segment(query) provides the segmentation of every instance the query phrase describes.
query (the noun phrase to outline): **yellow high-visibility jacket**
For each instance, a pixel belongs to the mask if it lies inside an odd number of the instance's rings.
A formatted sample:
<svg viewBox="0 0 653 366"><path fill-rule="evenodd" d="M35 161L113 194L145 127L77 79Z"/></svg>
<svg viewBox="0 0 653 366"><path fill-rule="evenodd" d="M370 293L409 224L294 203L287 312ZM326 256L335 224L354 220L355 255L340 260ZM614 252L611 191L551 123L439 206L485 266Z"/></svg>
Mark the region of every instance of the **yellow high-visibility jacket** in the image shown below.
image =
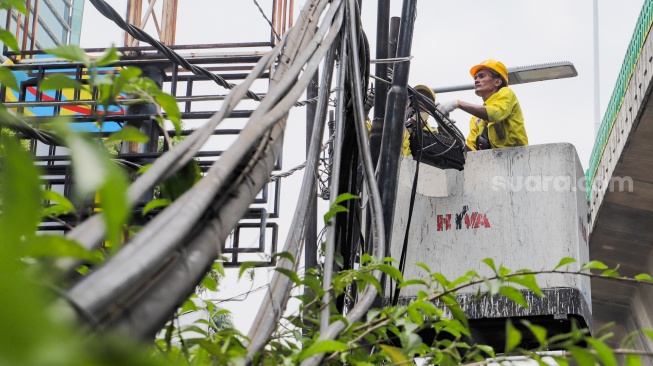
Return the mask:
<svg viewBox="0 0 653 366"><path fill-rule="evenodd" d="M412 154L410 147L410 135L407 129L404 129L403 133L402 152L402 156L411 156ZM368 133L368 135L371 130L372 125L370 120L366 118L366 125ZM437 131L437 129L427 124L425 127L432 131Z"/></svg>
<svg viewBox="0 0 653 366"><path fill-rule="evenodd" d="M467 139L467 144L472 150L476 150L476 139L483 131L486 125L488 126L488 136L492 148L499 148L528 145L528 139L524 124L524 119L521 108L516 96L512 90L507 87L503 87L496 93L486 100L484 104L486 106L489 122L474 116L470 121L470 132Z"/></svg>

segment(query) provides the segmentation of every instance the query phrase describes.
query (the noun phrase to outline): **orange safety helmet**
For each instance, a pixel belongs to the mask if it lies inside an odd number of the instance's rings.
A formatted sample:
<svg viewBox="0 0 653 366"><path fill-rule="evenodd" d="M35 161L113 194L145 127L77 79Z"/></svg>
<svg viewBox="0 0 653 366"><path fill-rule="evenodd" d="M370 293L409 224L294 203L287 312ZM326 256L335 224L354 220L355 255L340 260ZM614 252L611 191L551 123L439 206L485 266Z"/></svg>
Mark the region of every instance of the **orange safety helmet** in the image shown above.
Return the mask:
<svg viewBox="0 0 653 366"><path fill-rule="evenodd" d="M482 68L487 68L492 70L498 73L504 80L506 85L508 85L508 74L506 66L502 62L492 59L487 60L483 61L479 64L474 66L470 69L470 73L473 78L478 71L478 70Z"/></svg>

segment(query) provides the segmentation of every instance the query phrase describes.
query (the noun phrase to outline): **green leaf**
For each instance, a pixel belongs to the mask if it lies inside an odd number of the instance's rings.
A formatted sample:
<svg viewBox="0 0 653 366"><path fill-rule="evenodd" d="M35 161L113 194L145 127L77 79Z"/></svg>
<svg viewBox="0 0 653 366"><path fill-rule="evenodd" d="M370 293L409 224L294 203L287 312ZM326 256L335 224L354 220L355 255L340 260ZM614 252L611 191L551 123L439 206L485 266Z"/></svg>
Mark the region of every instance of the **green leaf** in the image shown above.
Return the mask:
<svg viewBox="0 0 653 366"><path fill-rule="evenodd" d="M384 264L380 264L376 266L380 271L386 274L392 278L399 283L403 282L403 277L400 271L395 267L390 265Z"/></svg>
<svg viewBox="0 0 653 366"><path fill-rule="evenodd" d="M556 363L560 366L569 366L569 363L567 359L563 357L551 356Z"/></svg>
<svg viewBox="0 0 653 366"><path fill-rule="evenodd" d="M485 345L480 345L476 344L475 347L481 350L492 358L496 357L495 356L495 353L493 348L489 346Z"/></svg>
<svg viewBox="0 0 653 366"><path fill-rule="evenodd" d="M439 316L442 312L442 310L435 306L431 301L421 300L416 300L412 302L411 302L409 306L409 307L413 307L417 309L421 309L424 315L429 317L434 316Z"/></svg>
<svg viewBox="0 0 653 366"><path fill-rule="evenodd" d="M448 310L452 313L453 317L462 323L466 327L468 327L468 321L463 311L462 311L458 302L454 296L450 294L440 296L440 300L447 306Z"/></svg>
<svg viewBox="0 0 653 366"><path fill-rule="evenodd" d="M608 266L603 263L599 261L594 261L596 260L583 264L583 265L580 270L581 271L593 269L608 269Z"/></svg>
<svg viewBox="0 0 653 366"><path fill-rule="evenodd" d="M505 352L508 353L515 349L521 342L522 338L522 334L514 327L510 319L506 320L506 341Z"/></svg>
<svg viewBox="0 0 653 366"><path fill-rule="evenodd" d="M345 207L337 204L333 204L331 208L324 216L324 222L325 226L327 226L329 222L334 215L339 212L349 212L349 210Z"/></svg>
<svg viewBox="0 0 653 366"><path fill-rule="evenodd" d="M19 91L19 87L15 77L11 70L6 67L2 66L0 66L0 82L1 84L10 88L16 91Z"/></svg>
<svg viewBox="0 0 653 366"><path fill-rule="evenodd" d="M146 164L137 170L136 174L141 175L145 173L145 172L151 168L152 164Z"/></svg>
<svg viewBox="0 0 653 366"><path fill-rule="evenodd" d="M329 316L329 323L333 323L338 321L342 321L347 327L349 324L349 322L345 316L336 313Z"/></svg>
<svg viewBox="0 0 653 366"><path fill-rule="evenodd" d="M595 361L593 355L592 357L591 353L586 350L582 348L576 347L571 347L569 350L571 351L572 355L576 361L578 365L584 366L585 365L595 365Z"/></svg>
<svg viewBox="0 0 653 366"><path fill-rule="evenodd" d="M98 258L91 252L75 241L59 235L38 235L27 240L26 244L25 255L31 257L39 258L46 257L56 258L65 257L80 259L87 261L94 264L98 264L99 262Z"/></svg>
<svg viewBox="0 0 653 366"><path fill-rule="evenodd" d="M225 276L224 266L222 262L219 260L215 260L212 266L212 269L217 271L221 276Z"/></svg>
<svg viewBox="0 0 653 366"><path fill-rule="evenodd" d="M86 195L94 192L99 189L109 174L107 167L109 163L107 158L102 151L98 149L95 143L85 139L80 135L68 129L65 123L58 123L51 126L65 138L68 147L71 151L71 156L73 167L73 171L76 187L81 195Z"/></svg>
<svg viewBox="0 0 653 366"><path fill-rule="evenodd" d="M587 342L597 351L597 355L600 360L602 365L607 366L618 366L617 360L611 348L604 343L594 338L587 338Z"/></svg>
<svg viewBox="0 0 653 366"><path fill-rule="evenodd" d="M430 274L432 271L428 265L426 263L422 262L415 262L415 265L422 268L423 269L428 273Z"/></svg>
<svg viewBox="0 0 653 366"><path fill-rule="evenodd" d="M191 159L178 171L173 175L164 181L161 186L161 190L162 196L173 201L180 197L202 178L201 170L198 163L195 159Z"/></svg>
<svg viewBox="0 0 653 366"><path fill-rule="evenodd" d="M17 53L20 52L20 47L19 49L18 43L15 36L9 31L5 30L0 30L0 41L3 43L13 51Z"/></svg>
<svg viewBox="0 0 653 366"><path fill-rule="evenodd" d="M477 272L472 270L468 270L465 274L464 276L467 277L471 278L469 279L477 278L481 278L481 277Z"/></svg>
<svg viewBox="0 0 653 366"><path fill-rule="evenodd" d="M620 275L617 271L616 269L610 269L603 271L601 274L601 276L608 277L616 278L620 277Z"/></svg>
<svg viewBox="0 0 653 366"><path fill-rule="evenodd" d="M161 92L156 94L155 97L156 102L159 104L166 113L167 117L173 124L178 135L181 135L181 113L175 98L171 95L166 93Z"/></svg>
<svg viewBox="0 0 653 366"><path fill-rule="evenodd" d="M289 252L283 251L285 252L281 252L275 253L270 257L273 259L278 257L280 258L284 258L291 262L291 263L295 263L295 257Z"/></svg>
<svg viewBox="0 0 653 366"><path fill-rule="evenodd" d="M458 320L449 320L447 319L434 324L434 329L440 329L440 331L447 332L453 335L458 338L464 335L471 336L469 328Z"/></svg>
<svg viewBox="0 0 653 366"><path fill-rule="evenodd" d="M122 129L111 134L106 140L107 142L120 141L129 141L141 143L149 142L149 137L144 134L137 128L133 126L124 126Z"/></svg>
<svg viewBox="0 0 653 366"><path fill-rule="evenodd" d="M530 308L526 300L521 292L513 287L507 286L500 286L498 293L508 298L522 307L526 309Z"/></svg>
<svg viewBox="0 0 653 366"><path fill-rule="evenodd" d="M415 329L410 329L406 327L406 330L401 334L400 339L405 353L412 355L417 348L422 344L422 340L420 336L416 332L417 327L415 325Z"/></svg>
<svg viewBox="0 0 653 366"><path fill-rule="evenodd" d="M547 342L547 329L541 326L533 324L526 320L522 320L521 322L528 328L535 337L538 342L540 346L545 346Z"/></svg>
<svg viewBox="0 0 653 366"><path fill-rule="evenodd" d="M349 349L345 343L334 340L318 340L309 347L301 352L299 356L299 360L304 360L314 355L323 353L338 352L343 352Z"/></svg>
<svg viewBox="0 0 653 366"><path fill-rule="evenodd" d="M306 287L313 290L313 291L318 292L322 290L322 286L320 281L313 275L309 274L305 274L305 276L303 282Z"/></svg>
<svg viewBox="0 0 653 366"><path fill-rule="evenodd" d="M443 288L444 289L448 289L450 285L450 283L444 275L440 273L431 273L431 277L437 281Z"/></svg>
<svg viewBox="0 0 653 366"><path fill-rule="evenodd" d="M292 280L297 286L301 286L301 281L298 276L296 272L286 268L278 267L274 269Z"/></svg>
<svg viewBox="0 0 653 366"><path fill-rule="evenodd" d="M414 308L410 306L407 310L407 313L410 318L413 322L419 326L422 326L424 322L424 316L418 311Z"/></svg>
<svg viewBox="0 0 653 366"><path fill-rule="evenodd" d="M492 296L498 293L499 289L500 289L501 285L498 281L494 281L490 282L487 278L483 278L483 281L487 288L488 295Z"/></svg>
<svg viewBox="0 0 653 366"><path fill-rule="evenodd" d="M116 50L114 46L112 44L112 46L105 50L105 52L96 60L96 64L99 68L100 67L106 66L120 59L119 58L119 57Z"/></svg>
<svg viewBox="0 0 653 366"><path fill-rule="evenodd" d="M193 297L191 297L184 302L181 308L180 313L181 314L187 313L192 311L196 311L199 309L193 300Z"/></svg>
<svg viewBox="0 0 653 366"><path fill-rule="evenodd" d="M387 345L380 345L380 346L388 355L392 361L393 362L397 364L405 363L409 361L409 357L404 354L402 349L395 347Z"/></svg>
<svg viewBox="0 0 653 366"><path fill-rule="evenodd" d="M103 162L108 173L97 194L107 229L107 233L106 240L110 243L115 245L111 247L117 249L123 230L123 226L128 220L130 213L130 206L128 201L127 192L129 186L127 178L124 171L117 166L113 164L105 157Z"/></svg>
<svg viewBox="0 0 653 366"><path fill-rule="evenodd" d="M457 287L462 284L469 282L471 279L466 275L465 275L456 279L450 283L449 284L449 288L453 288Z"/></svg>
<svg viewBox="0 0 653 366"><path fill-rule="evenodd" d="M651 329L642 329L642 331L652 342L653 340L653 330Z"/></svg>
<svg viewBox="0 0 653 366"><path fill-rule="evenodd" d="M117 92L122 92L125 85L135 81L142 75L142 70L137 67L127 67L120 70L119 74L114 83L117 89Z"/></svg>
<svg viewBox="0 0 653 366"><path fill-rule="evenodd" d="M511 271L510 269L503 266L500 266L499 269L499 276L503 278L504 277L510 273Z"/></svg>
<svg viewBox="0 0 653 366"><path fill-rule="evenodd" d="M55 123L50 126L63 136L71 152L74 177L78 191L82 196L91 194L95 195L96 200L99 204L106 227L106 240L113 250L117 250L121 242L120 238L123 232L123 226L126 222L130 213L130 208L127 197L128 182L124 171L110 160L107 152L102 150L95 141L86 138L80 134L70 130L66 123Z"/></svg>
<svg viewBox="0 0 653 366"><path fill-rule="evenodd" d="M84 89L84 86L79 82L73 79L66 75L62 74L54 74L47 77L42 80L39 85L39 90L44 91L50 90L73 89Z"/></svg>
<svg viewBox="0 0 653 366"><path fill-rule="evenodd" d="M482 260L482 263L484 263L490 267L493 271L494 273L498 275L499 274L495 266L494 260L490 258L486 258Z"/></svg>
<svg viewBox="0 0 653 366"><path fill-rule="evenodd" d="M7 9L7 7L10 7L16 9L16 10L24 15L27 15L27 9L25 5L25 1L23 0L2 0L1 4L3 5L0 8Z"/></svg>
<svg viewBox="0 0 653 366"><path fill-rule="evenodd" d="M364 253L361 257L360 263L362 264L360 265L364 265L368 263L376 261L375 260L375 258L370 255L366 253Z"/></svg>
<svg viewBox="0 0 653 366"><path fill-rule="evenodd" d="M544 297L544 294L537 283L536 278L534 274L523 274L525 275L511 276L506 278L505 281L508 282L516 283L527 288L532 291L540 297Z"/></svg>
<svg viewBox="0 0 653 366"><path fill-rule="evenodd" d="M56 216L73 212L76 212L76 208L74 206L66 197L55 191L49 190L45 190L43 193L43 199L56 203L51 206L46 208L45 208L42 214L42 217L46 217L50 215Z"/></svg>
<svg viewBox="0 0 653 366"><path fill-rule="evenodd" d="M653 279L649 274L643 273L642 274L636 275L634 278L640 281L653 282Z"/></svg>
<svg viewBox="0 0 653 366"><path fill-rule="evenodd" d="M338 204L345 201L354 199L358 199L359 197L350 193L342 193L334 200L333 204Z"/></svg>
<svg viewBox="0 0 653 366"><path fill-rule="evenodd" d="M166 199L156 199L148 202L143 209L142 214L144 216L148 214L151 210L161 207L165 207L169 205L170 205L170 201Z"/></svg>
<svg viewBox="0 0 653 366"><path fill-rule="evenodd" d="M256 265L261 265L262 262L258 261L246 261L241 264L239 271L238 279L240 279L245 272L249 269L258 266Z"/></svg>
<svg viewBox="0 0 653 366"><path fill-rule="evenodd" d="M337 264L338 268L343 268L344 266L344 258L341 253L337 252L334 252L333 254L334 258L334 262Z"/></svg>
<svg viewBox="0 0 653 366"><path fill-rule="evenodd" d="M53 49L47 49L46 53L71 61L75 62L79 62L85 65L86 67L90 67L90 61L87 55L83 49L77 46L73 45L63 45Z"/></svg>
<svg viewBox="0 0 653 366"><path fill-rule="evenodd" d="M568 264L577 262L577 260L573 258L569 257L565 257L560 260L560 262L556 265L557 266L553 269L556 270L561 267Z"/></svg>
<svg viewBox="0 0 653 366"><path fill-rule="evenodd" d="M428 285L427 284L424 280L418 279L412 279L401 282L398 286L398 288L402 288L415 285L424 286Z"/></svg>
<svg viewBox="0 0 653 366"><path fill-rule="evenodd" d="M379 309L371 308L367 313L367 321L370 322L380 314L381 314L381 311Z"/></svg>
<svg viewBox="0 0 653 366"><path fill-rule="evenodd" d="M206 275L203 279L201 283L201 285L210 291L214 292L217 291L217 283L215 279L209 275Z"/></svg>
<svg viewBox="0 0 653 366"><path fill-rule="evenodd" d="M641 366L642 364L640 356L636 355L629 354L625 356L625 361L626 366Z"/></svg>
<svg viewBox="0 0 653 366"><path fill-rule="evenodd" d="M184 333L188 332L192 332L197 333L205 337L207 336L207 332L206 329L198 327L197 325L187 325L181 327L181 332L185 332Z"/></svg>
<svg viewBox="0 0 653 366"><path fill-rule="evenodd" d="M40 172L31 159L30 155L20 147L17 139L4 133L0 137L0 158L4 159L0 169L0 202L2 202L2 209L0 213L0 247L4 243L14 246L18 245L24 238L33 236L41 219L41 201L42 193L40 183Z"/></svg>
<svg viewBox="0 0 653 366"><path fill-rule="evenodd" d="M379 294L382 293L382 289L380 284L378 280L372 275L368 273L359 272L355 275L357 279L358 279L374 286ZM363 286L361 286L360 288L361 292L363 290Z"/></svg>

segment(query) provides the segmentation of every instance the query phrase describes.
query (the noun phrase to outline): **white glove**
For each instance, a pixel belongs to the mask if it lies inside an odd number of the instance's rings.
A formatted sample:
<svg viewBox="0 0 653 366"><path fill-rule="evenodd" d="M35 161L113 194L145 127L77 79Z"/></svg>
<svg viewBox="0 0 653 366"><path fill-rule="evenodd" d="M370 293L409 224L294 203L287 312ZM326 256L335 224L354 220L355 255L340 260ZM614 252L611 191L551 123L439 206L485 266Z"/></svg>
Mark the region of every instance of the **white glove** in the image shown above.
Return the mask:
<svg viewBox="0 0 653 366"><path fill-rule="evenodd" d="M456 109L459 108L459 104L458 100L450 100L452 101L448 101L440 103L436 103L436 108L443 114L448 116L450 112L451 112Z"/></svg>

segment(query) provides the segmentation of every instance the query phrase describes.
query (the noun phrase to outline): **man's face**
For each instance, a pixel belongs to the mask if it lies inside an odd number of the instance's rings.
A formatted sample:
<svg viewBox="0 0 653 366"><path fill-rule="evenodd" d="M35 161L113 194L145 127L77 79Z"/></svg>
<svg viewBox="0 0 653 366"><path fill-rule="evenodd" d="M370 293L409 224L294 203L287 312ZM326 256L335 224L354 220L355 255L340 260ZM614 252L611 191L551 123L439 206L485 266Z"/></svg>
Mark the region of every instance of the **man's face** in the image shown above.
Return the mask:
<svg viewBox="0 0 653 366"><path fill-rule="evenodd" d="M485 100L495 92L498 90L498 86L502 83L500 78L494 78L488 69L482 68L475 74L474 79L475 91L476 95L481 96Z"/></svg>

